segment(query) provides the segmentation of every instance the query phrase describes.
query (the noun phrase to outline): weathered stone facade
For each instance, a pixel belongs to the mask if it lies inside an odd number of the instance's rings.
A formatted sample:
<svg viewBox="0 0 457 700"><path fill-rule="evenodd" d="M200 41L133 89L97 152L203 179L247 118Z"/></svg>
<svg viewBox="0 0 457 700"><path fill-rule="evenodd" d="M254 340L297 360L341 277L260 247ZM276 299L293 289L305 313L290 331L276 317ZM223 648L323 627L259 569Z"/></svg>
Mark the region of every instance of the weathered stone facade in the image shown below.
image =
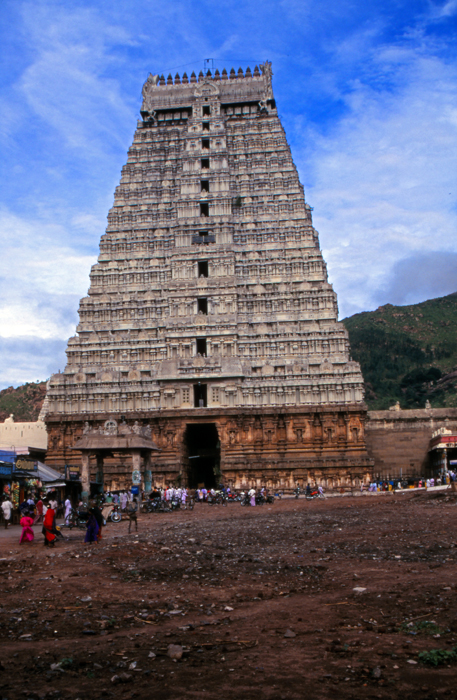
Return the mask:
<svg viewBox="0 0 457 700"><path fill-rule="evenodd" d="M406 477L435 476L437 468L436 457L430 451L431 440L436 431L443 428L457 434L457 409L451 408L402 409L397 405L389 410L379 411L369 411L366 426L366 441L369 454L374 460L374 476L381 479ZM457 456L454 450L449 450L455 460Z"/></svg>
<svg viewBox="0 0 457 700"><path fill-rule="evenodd" d="M66 371L51 378L47 395L48 461L56 465L75 460L70 451L87 420L96 428L112 417L151 425L152 439L163 452L153 458L153 480L168 481L179 476L184 483L221 478L236 485L260 479L285 486L314 474L320 478L345 479L356 470L358 478L367 478L371 470L364 439L365 406L360 366L349 358L348 334L337 318L337 298L330 284L311 216L277 112L271 84L271 65L267 62L259 69L187 78L150 76L143 87L142 113L101 242L98 262L92 269L89 296L81 300L78 333L68 342ZM118 484L131 477L115 454L105 462L105 478Z"/></svg>

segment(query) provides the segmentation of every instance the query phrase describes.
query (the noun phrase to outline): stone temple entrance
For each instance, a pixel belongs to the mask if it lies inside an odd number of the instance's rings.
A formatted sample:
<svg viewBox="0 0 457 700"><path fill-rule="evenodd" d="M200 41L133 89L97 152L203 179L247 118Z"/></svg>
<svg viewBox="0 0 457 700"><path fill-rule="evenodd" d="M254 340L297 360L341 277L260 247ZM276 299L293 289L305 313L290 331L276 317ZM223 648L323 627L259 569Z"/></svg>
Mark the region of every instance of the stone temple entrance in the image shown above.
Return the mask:
<svg viewBox="0 0 457 700"><path fill-rule="evenodd" d="M104 487L104 458L118 454L131 457L131 476L127 488L130 488L130 484L140 486L146 490L151 489L151 452L160 450L151 440L151 430L149 426L140 426L136 420L133 426L129 426L123 421L119 424L112 418L98 428L92 427L86 421L82 437L78 440L72 449L81 452L81 475L82 497L85 501L90 495L90 480L91 474L90 459L95 456L97 464L97 481Z"/></svg>
<svg viewBox="0 0 457 700"><path fill-rule="evenodd" d="M185 441L188 453L188 483L190 488L195 488L200 485L204 484L207 489L217 487L220 482L220 443L217 430L215 423L198 423L194 424L187 424L185 435Z"/></svg>

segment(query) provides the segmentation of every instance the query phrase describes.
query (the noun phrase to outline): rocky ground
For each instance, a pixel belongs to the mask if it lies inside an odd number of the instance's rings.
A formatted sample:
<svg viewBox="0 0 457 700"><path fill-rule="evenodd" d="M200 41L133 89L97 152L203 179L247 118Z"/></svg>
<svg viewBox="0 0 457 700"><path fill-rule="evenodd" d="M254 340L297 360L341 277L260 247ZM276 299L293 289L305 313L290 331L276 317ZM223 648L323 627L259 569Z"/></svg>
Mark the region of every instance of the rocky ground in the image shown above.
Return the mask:
<svg viewBox="0 0 457 700"><path fill-rule="evenodd" d="M194 511L140 516L138 533L127 534L127 523L106 526L102 543L90 546L82 544L82 533L73 531L52 552L43 547L39 526L34 544L18 546L18 527L0 539L0 617L2 645L0 671L0 698L52 698L215 698L272 699L291 698L457 698L456 500L448 493L432 494L328 499L324 501L282 500L271 506L248 508L199 505Z"/></svg>

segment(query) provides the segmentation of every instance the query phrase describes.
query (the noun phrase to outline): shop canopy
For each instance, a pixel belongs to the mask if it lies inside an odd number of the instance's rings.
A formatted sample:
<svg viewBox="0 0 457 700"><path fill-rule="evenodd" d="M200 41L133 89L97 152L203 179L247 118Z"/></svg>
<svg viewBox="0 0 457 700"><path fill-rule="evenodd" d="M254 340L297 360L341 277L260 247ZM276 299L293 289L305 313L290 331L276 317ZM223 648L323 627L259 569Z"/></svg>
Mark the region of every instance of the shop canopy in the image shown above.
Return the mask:
<svg viewBox="0 0 457 700"><path fill-rule="evenodd" d="M35 468L31 470L22 469L13 471L13 477L21 477L29 479L38 479L44 484L48 483L61 482L65 485L65 476L45 464L38 461L34 461Z"/></svg>

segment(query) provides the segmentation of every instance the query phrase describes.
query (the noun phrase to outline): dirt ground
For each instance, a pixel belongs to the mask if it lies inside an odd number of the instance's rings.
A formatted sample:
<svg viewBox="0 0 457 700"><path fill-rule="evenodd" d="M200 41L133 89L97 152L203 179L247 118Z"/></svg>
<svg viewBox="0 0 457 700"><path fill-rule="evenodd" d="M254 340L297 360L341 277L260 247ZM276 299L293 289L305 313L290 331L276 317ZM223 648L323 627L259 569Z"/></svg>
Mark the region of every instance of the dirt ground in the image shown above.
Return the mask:
<svg viewBox="0 0 457 700"><path fill-rule="evenodd" d="M1 699L81 698L239 698L244 700L300 698L395 698L410 699L457 698L457 654L451 652L457 645L457 534L457 501L448 493L328 499L322 501L284 499L271 506L254 507L197 505L194 511L139 516L138 533L127 534L127 522L107 525L100 545L83 545L83 533L74 530L51 552L42 545L41 527L35 527L36 541L19 547L19 527L1 539L0 582L0 695ZM442 661L436 667L423 661ZM433 651L425 659L418 654Z"/></svg>

